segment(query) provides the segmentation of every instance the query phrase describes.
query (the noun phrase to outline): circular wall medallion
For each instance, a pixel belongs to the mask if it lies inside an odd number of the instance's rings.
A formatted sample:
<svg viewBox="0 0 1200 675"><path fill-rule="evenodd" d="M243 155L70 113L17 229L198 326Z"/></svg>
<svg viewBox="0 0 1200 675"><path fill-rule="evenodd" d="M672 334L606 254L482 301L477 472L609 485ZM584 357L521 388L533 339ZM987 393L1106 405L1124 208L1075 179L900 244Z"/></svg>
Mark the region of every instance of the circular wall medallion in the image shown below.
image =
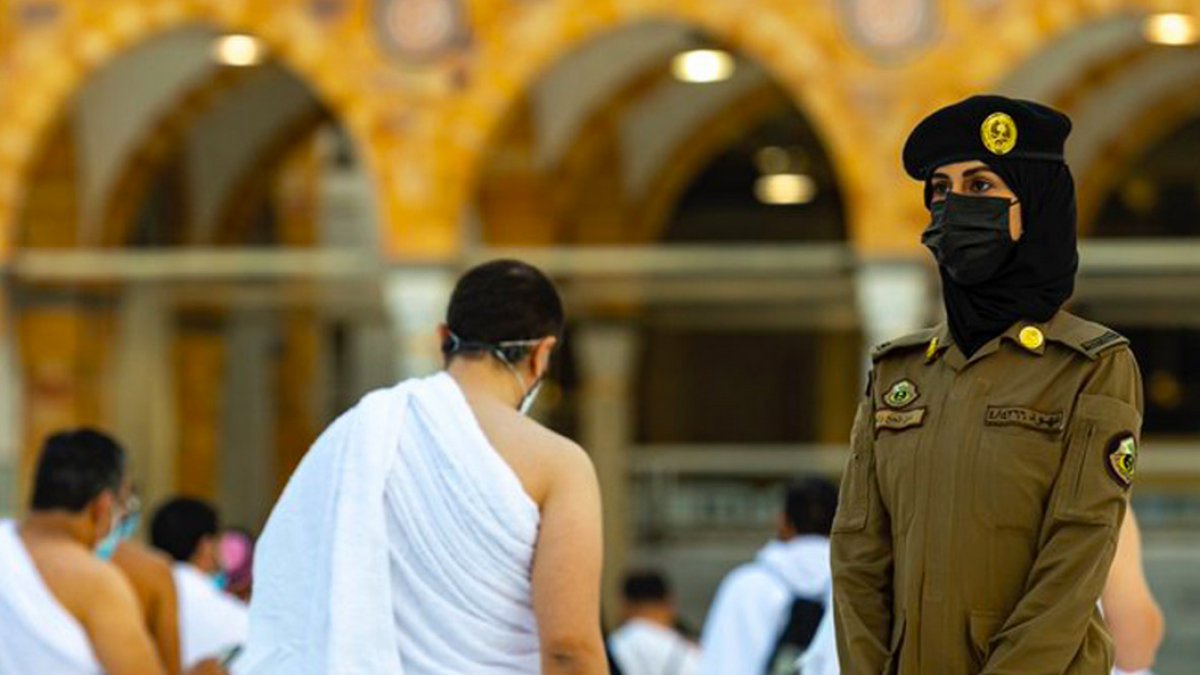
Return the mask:
<svg viewBox="0 0 1200 675"><path fill-rule="evenodd" d="M428 61L438 59L462 46L465 42L468 32L465 11L460 0L376 0L375 13L376 33L385 49L397 57L411 61Z"/></svg>
<svg viewBox="0 0 1200 675"><path fill-rule="evenodd" d="M933 39L936 11L933 0L848 0L838 3L844 28L852 41L865 51L882 60L896 60L927 44Z"/></svg>

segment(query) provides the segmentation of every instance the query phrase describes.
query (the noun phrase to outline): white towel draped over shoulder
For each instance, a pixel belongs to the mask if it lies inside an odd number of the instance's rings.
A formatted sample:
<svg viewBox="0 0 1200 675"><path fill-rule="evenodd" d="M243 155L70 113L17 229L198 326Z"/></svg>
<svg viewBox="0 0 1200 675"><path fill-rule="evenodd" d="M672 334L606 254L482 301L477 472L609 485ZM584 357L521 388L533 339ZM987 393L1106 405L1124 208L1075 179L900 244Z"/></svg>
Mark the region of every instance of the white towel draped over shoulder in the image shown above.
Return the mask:
<svg viewBox="0 0 1200 675"><path fill-rule="evenodd" d="M538 673L540 668L536 622L532 610L530 575L540 516L514 473L487 441L455 380L445 373L369 394L325 431L296 470L271 516L257 547L248 649L234 664L237 675L395 674L420 675Z"/></svg>
<svg viewBox="0 0 1200 675"><path fill-rule="evenodd" d="M46 585L19 536L14 521L0 520L0 674L34 673L46 675L99 675L101 668L86 633L77 620L66 611Z"/></svg>

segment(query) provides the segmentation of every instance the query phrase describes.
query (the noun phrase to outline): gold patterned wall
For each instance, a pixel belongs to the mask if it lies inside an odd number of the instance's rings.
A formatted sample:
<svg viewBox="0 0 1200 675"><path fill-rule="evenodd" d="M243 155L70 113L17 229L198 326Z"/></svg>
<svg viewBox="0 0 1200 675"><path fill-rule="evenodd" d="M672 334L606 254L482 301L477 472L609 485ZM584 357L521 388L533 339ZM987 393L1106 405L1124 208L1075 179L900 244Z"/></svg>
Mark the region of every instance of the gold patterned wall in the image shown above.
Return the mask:
<svg viewBox="0 0 1200 675"><path fill-rule="evenodd" d="M90 75L118 54L162 32L196 23L259 35L282 63L313 89L354 138L378 196L386 258L397 260L454 258L463 243L462 218L495 131L545 70L586 42L616 28L652 19L667 19L694 26L762 64L809 119L827 146L847 207L848 230L856 247L867 256L911 252L923 217L899 166L898 151L907 131L930 107L1003 84L1011 73L1082 28L1135 12L1167 10L1197 11L1196 3L1143 0L757 0L343 0L8 0L0 12L0 256L13 252L15 222L44 141L52 132L56 114ZM1103 185L1112 167L1101 162L1094 177L1082 176L1082 186ZM1101 74L1088 72L1074 86L1085 88ZM1145 123L1162 127L1161 115ZM1079 92L1061 92L1067 102Z"/></svg>

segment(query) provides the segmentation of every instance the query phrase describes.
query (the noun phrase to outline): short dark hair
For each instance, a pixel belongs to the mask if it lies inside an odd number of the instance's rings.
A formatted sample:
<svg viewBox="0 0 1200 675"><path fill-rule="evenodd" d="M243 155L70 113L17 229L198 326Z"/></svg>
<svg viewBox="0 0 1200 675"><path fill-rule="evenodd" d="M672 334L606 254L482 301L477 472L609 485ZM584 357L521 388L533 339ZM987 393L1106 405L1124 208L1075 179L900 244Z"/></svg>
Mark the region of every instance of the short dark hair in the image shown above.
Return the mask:
<svg viewBox="0 0 1200 675"><path fill-rule="evenodd" d="M785 517L797 534L814 534L827 536L831 533L833 519L837 506L837 488L828 480L821 478L808 478L796 482L788 487L785 499Z"/></svg>
<svg viewBox="0 0 1200 675"><path fill-rule="evenodd" d="M164 503L154 515L151 525L151 539L153 546L165 552L177 561L185 562L191 559L203 538L217 535L219 527L217 511L208 503L199 499L179 497Z"/></svg>
<svg viewBox="0 0 1200 675"><path fill-rule="evenodd" d="M496 260L472 268L459 279L452 294L447 311L446 324L455 339L448 340L442 349L447 358L457 353L485 353L493 350L486 348L504 342L540 339L552 336L562 336L565 319L562 301L552 281L536 267L517 260ZM523 359L528 353L527 349L513 355Z"/></svg>
<svg viewBox="0 0 1200 675"><path fill-rule="evenodd" d="M119 492L125 476L126 464L125 452L113 438L99 431L87 427L54 433L44 442L37 465L31 507L33 511L65 510L77 514L104 491Z"/></svg>
<svg viewBox="0 0 1200 675"><path fill-rule="evenodd" d="M625 601L634 603L657 602L667 601L671 594L670 589L665 577L662 573L652 570L641 570L627 574L623 584L623 597Z"/></svg>

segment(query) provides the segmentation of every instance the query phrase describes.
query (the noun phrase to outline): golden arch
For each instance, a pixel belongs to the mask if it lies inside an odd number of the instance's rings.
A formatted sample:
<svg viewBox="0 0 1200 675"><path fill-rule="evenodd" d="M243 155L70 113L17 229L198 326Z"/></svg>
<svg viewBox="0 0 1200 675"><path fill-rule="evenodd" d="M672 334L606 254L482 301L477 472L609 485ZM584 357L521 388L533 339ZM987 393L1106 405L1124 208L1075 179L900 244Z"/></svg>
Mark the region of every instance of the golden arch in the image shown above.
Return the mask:
<svg viewBox="0 0 1200 675"><path fill-rule="evenodd" d="M58 24L26 34L17 34L0 54L0 71L5 73L5 86L0 89L0 261L10 255L15 244L14 230L29 173L57 112L89 76L118 54L154 36L189 25L210 24L225 30L258 34L289 69L310 86L344 124L357 145L361 158L379 181L386 179L386 162L382 161L390 141L376 133L380 95L367 90L352 74L379 68L380 57L358 39L346 39L360 25L351 17L344 17L332 26L317 26L303 10L309 4L300 0L270 3L224 2L217 0L111 0L101 3L88 0L64 0ZM384 231L391 252L405 249L405 228L401 225ZM383 202L382 222L390 222L388 205ZM377 183L377 193L386 194Z"/></svg>
<svg viewBox="0 0 1200 675"><path fill-rule="evenodd" d="M865 191L873 174L872 165L880 157L870 122L851 102L847 88L862 62L841 39L835 16L825 5L784 0L763 0L751 13L734 3L692 2L680 0L574 0L533 5L515 19L507 16L478 27L481 41L477 71L472 74L472 86L459 97L447 103L435 133L437 174L447 180L433 219L457 224L483 165L488 143L506 111L532 86L546 69L589 41L621 28L651 20L678 22L697 27L757 61L787 91L826 144L840 186L847 191ZM868 226L850 203L847 216L850 237L863 233Z"/></svg>

